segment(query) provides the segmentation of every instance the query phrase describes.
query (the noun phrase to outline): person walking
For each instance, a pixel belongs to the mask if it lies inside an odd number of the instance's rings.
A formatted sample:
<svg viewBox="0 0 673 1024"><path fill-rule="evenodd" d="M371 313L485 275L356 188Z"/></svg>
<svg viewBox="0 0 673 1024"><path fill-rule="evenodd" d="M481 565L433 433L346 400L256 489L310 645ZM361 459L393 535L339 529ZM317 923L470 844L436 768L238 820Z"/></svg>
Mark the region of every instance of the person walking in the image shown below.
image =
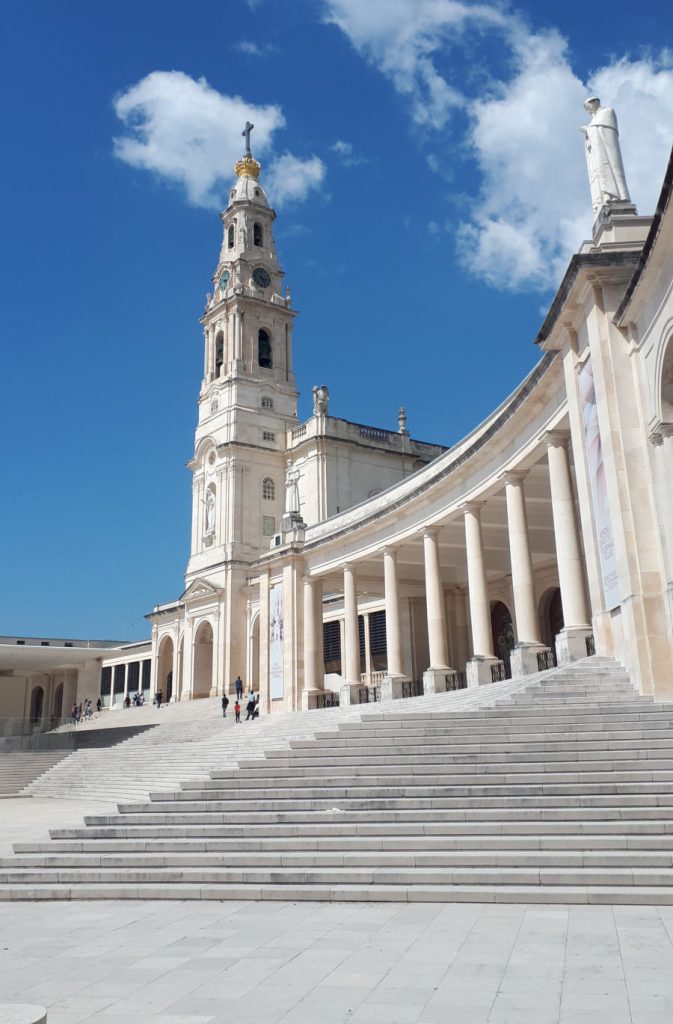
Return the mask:
<svg viewBox="0 0 673 1024"><path fill-rule="evenodd" d="M254 720L255 715L256 705L254 693L250 690L247 701L246 710L246 721L252 719Z"/></svg>
<svg viewBox="0 0 673 1024"><path fill-rule="evenodd" d="M229 699L226 694L224 694L221 701L223 718L227 718L226 717L227 708L229 703Z"/></svg>
<svg viewBox="0 0 673 1024"><path fill-rule="evenodd" d="M102 706L102 701L100 697L100 695L97 700L96 705L98 713L100 713Z"/></svg>
<svg viewBox="0 0 673 1024"><path fill-rule="evenodd" d="M243 684L240 676L237 676L235 683L235 688L237 700L240 701L242 697L243 688Z"/></svg>
<svg viewBox="0 0 673 1024"><path fill-rule="evenodd" d="M241 718L240 720L241 705L239 701L238 697L237 697L234 708L235 714L235 722L240 724Z"/></svg>
<svg viewBox="0 0 673 1024"><path fill-rule="evenodd" d="M74 702L71 708L71 715L72 723L75 724L77 723L77 704L75 703Z"/></svg>
<svg viewBox="0 0 673 1024"><path fill-rule="evenodd" d="M156 693L156 705L158 709L160 709L163 697L163 694L161 689L159 689Z"/></svg>

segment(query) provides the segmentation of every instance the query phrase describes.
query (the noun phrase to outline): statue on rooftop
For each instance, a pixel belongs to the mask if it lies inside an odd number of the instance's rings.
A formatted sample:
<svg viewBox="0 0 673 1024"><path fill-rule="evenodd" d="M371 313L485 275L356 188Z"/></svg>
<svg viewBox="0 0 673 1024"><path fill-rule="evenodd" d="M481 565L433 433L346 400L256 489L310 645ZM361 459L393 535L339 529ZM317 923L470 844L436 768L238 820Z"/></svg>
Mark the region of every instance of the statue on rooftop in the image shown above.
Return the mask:
<svg viewBox="0 0 673 1024"><path fill-rule="evenodd" d="M287 460L285 483L285 513L300 513L300 504L298 482L300 478L300 471L296 468L291 460Z"/></svg>
<svg viewBox="0 0 673 1024"><path fill-rule="evenodd" d="M580 130L585 137L585 151L594 213L598 214L602 207L618 201L630 202L620 148L617 120L614 109L610 107L601 107L599 97L589 97L584 103L584 109L592 116L589 124L580 126Z"/></svg>
<svg viewBox="0 0 673 1024"><path fill-rule="evenodd" d="M313 412L315 416L320 415L327 415L329 403L329 391L328 387L323 385L313 387Z"/></svg>

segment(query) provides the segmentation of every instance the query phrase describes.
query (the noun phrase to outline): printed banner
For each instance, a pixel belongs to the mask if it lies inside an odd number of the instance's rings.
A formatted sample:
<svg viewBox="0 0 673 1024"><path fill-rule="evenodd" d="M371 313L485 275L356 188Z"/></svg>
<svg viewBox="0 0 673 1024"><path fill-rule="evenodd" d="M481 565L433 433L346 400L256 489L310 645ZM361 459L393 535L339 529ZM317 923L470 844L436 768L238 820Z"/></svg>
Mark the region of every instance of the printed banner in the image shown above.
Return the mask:
<svg viewBox="0 0 673 1024"><path fill-rule="evenodd" d="M269 667L270 695L271 699L284 698L284 655L283 644L284 630L283 607L283 584L278 584L270 587L269 602Z"/></svg>
<svg viewBox="0 0 673 1024"><path fill-rule="evenodd" d="M593 369L590 358L581 370L579 378L583 407L584 430L588 469L598 544L604 595L606 609L610 611L621 604L620 596L615 545L608 502L607 487L597 409Z"/></svg>

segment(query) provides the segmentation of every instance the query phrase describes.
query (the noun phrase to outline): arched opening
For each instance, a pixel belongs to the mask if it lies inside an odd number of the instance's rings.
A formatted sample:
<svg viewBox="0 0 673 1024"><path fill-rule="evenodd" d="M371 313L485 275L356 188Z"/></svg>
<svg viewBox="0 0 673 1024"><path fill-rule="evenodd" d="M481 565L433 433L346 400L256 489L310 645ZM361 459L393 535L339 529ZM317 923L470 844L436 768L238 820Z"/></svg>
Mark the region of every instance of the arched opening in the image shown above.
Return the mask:
<svg viewBox="0 0 673 1024"><path fill-rule="evenodd" d="M235 227L233 223L228 227L228 248L233 250L235 242Z"/></svg>
<svg viewBox="0 0 673 1024"><path fill-rule="evenodd" d="M265 477L262 482L262 498L266 501L274 501L276 496L275 481L269 477Z"/></svg>
<svg viewBox="0 0 673 1024"><path fill-rule="evenodd" d="M673 336L670 337L667 343L662 366L661 381L661 420L665 423L673 423Z"/></svg>
<svg viewBox="0 0 673 1024"><path fill-rule="evenodd" d="M260 630L260 618L257 614L252 622L251 643L250 685L255 691L259 692L259 683L260 681L259 668Z"/></svg>
<svg viewBox="0 0 673 1024"><path fill-rule="evenodd" d="M177 677L174 682L175 698L176 702L180 700L182 695L183 671L184 661L184 635L180 637L178 649L177 670Z"/></svg>
<svg viewBox="0 0 673 1024"><path fill-rule="evenodd" d="M39 726L42 720L43 707L44 701L44 691L42 686L36 686L32 689L30 704L30 724L32 727Z"/></svg>
<svg viewBox="0 0 673 1024"><path fill-rule="evenodd" d="M213 631L209 622L202 622L197 631L194 640L194 660L193 675L192 698L196 699L209 696L212 686L213 652Z"/></svg>
<svg viewBox="0 0 673 1024"><path fill-rule="evenodd" d="M166 678L166 682L164 694L164 699L166 703L170 702L173 692L173 674L172 669L168 674Z"/></svg>
<svg viewBox="0 0 673 1024"><path fill-rule="evenodd" d="M263 247L263 230L261 224L255 222L253 229L253 238L254 246Z"/></svg>
<svg viewBox="0 0 673 1024"><path fill-rule="evenodd" d="M260 367L265 368L272 368L272 355L271 340L268 332L261 328L258 333L258 362Z"/></svg>
<svg viewBox="0 0 673 1024"><path fill-rule="evenodd" d="M222 331L219 331L216 336L215 345L215 377L219 377L221 373L221 369L224 361L224 335Z"/></svg>
<svg viewBox="0 0 673 1024"><path fill-rule="evenodd" d="M52 717L55 722L58 722L63 716L63 705L64 687L62 682L57 685L57 686L54 692L52 710Z"/></svg>
<svg viewBox="0 0 673 1024"><path fill-rule="evenodd" d="M491 619L493 643L495 656L504 662L506 669L507 676L511 677L510 654L515 645L513 623L510 611L503 602L497 601L491 607Z"/></svg>
<svg viewBox="0 0 673 1024"><path fill-rule="evenodd" d="M541 636L545 645L555 650L555 643L556 637L563 627L564 623L560 588L556 587L547 590L542 596L539 607L539 618L541 629Z"/></svg>
<svg viewBox="0 0 673 1024"><path fill-rule="evenodd" d="M172 686L172 680L174 653L174 645L173 640L170 636L166 636L160 643L156 684L156 691L161 690L163 702L168 702L169 678Z"/></svg>

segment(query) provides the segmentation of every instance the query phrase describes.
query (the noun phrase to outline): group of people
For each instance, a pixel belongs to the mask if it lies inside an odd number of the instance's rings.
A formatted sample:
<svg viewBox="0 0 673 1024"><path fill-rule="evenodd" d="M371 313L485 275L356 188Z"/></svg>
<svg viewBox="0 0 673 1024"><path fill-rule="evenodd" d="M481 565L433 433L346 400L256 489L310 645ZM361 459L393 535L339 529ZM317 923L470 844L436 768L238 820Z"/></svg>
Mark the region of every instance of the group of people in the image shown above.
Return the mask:
<svg viewBox="0 0 673 1024"><path fill-rule="evenodd" d="M74 702L71 708L70 718L73 724L78 724L85 720L89 720L93 718L94 709L92 700L88 698L78 704ZM96 710L100 712L102 705L100 696L96 703Z"/></svg>
<svg viewBox="0 0 673 1024"><path fill-rule="evenodd" d="M132 697L128 692L126 695L123 702L123 708L129 708L132 704L137 707L144 705L145 701L144 693L142 691L138 691Z"/></svg>
<svg viewBox="0 0 673 1024"><path fill-rule="evenodd" d="M246 703L246 721L253 720L259 716L259 694L256 695L251 688L247 696ZM243 684L239 675L235 681L235 686L236 698L234 706L235 722L240 724L243 693ZM223 717L227 718L227 709L230 702L226 692L222 697L221 701Z"/></svg>

